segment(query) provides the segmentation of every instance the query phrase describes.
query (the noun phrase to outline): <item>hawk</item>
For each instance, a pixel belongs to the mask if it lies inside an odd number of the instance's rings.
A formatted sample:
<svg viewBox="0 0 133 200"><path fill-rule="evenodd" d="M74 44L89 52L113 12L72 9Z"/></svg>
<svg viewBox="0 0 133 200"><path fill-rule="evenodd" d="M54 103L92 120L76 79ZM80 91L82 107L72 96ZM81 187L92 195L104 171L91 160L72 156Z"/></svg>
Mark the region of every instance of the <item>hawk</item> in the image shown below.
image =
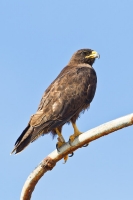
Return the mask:
<svg viewBox="0 0 133 200"><path fill-rule="evenodd" d="M76 125L76 121L80 113L87 109L92 101L95 94L97 82L97 78L96 73L92 66L96 58L99 58L100 56L96 51L89 49L81 49L72 55L72 56L68 64L63 69L54 81L49 86L44 93L38 108L37 112L33 115L32 115L28 124L16 141L15 146L12 152L16 153L20 152L28 145L42 135L49 134L47 133L52 133L53 136L58 135L58 139L56 147L58 151L63 144L64 146L65 141L62 134L62 128L65 123L71 122L74 130L74 134L70 136L69 141L70 143L74 141L75 138L81 134ZM65 162L68 158L68 155L64 158Z"/></svg>

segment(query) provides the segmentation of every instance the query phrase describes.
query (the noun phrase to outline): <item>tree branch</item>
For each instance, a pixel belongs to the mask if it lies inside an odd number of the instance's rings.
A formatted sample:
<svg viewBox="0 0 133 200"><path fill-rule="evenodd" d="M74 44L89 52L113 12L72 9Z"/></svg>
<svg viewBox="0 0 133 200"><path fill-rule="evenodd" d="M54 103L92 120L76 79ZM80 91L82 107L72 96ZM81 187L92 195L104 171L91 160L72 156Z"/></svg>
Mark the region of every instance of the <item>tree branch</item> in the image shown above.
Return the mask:
<svg viewBox="0 0 133 200"><path fill-rule="evenodd" d="M48 170L52 170L56 163L57 162L63 158L64 156L69 154L86 144L101 137L109 134L113 132L128 126L133 125L133 113L128 115L114 120L104 124L85 132L77 137L71 144L73 146L70 146L70 144L68 142L60 148L60 152L59 152L56 150L55 150L51 153L44 159L42 161L36 169L30 174L25 183L22 190L20 200L29 200L31 199L31 195L35 187L35 186L39 180Z"/></svg>

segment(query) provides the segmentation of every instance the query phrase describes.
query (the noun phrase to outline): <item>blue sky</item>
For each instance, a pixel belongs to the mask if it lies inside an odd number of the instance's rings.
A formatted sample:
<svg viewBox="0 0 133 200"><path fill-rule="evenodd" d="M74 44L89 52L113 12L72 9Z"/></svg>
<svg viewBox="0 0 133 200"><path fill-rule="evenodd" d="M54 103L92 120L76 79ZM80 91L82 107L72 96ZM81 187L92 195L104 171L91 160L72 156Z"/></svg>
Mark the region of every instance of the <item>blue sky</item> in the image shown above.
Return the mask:
<svg viewBox="0 0 133 200"><path fill-rule="evenodd" d="M96 50L101 56L100 60L96 60L94 67L97 73L98 81L96 94L90 108L77 122L79 129L83 132L113 119L129 114L133 112L133 50L132 46L133 42L133 1L116 0L100 1L79 0L67 1L40 1L30 0L16 1L2 0L0 4L0 62L1 80L0 89L1 93L0 104L1 134L0 147L1 167L0 165L1 173L0 184L1 186L0 199L8 199L13 200L19 198L23 185L28 176L40 162L44 158L55 149L56 139L52 140L50 135L42 137L30 145L21 153L15 156L9 156L16 140L26 126L31 115L35 113L41 98L44 91L61 70L68 62L73 53L77 50L83 48L90 48ZM45 175L38 183L32 196L32 200L41 199L70 199L117 200L133 199L133 132L133 127L129 127L116 132L93 142L86 148L82 148L75 152L74 156L63 166L63 160L59 162L53 170ZM71 125L66 125L63 129L63 134L67 141L73 131Z"/></svg>

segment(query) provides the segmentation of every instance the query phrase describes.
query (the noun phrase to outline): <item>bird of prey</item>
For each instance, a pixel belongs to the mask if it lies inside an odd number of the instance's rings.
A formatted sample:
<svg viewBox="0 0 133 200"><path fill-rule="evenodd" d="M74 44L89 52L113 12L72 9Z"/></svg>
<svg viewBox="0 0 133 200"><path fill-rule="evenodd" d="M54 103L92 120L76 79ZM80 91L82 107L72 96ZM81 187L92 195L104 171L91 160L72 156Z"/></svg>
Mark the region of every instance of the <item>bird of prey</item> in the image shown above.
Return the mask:
<svg viewBox="0 0 133 200"><path fill-rule="evenodd" d="M35 140L40 136L45 134L52 133L53 136L58 135L58 141L56 146L58 151L63 144L64 146L65 141L62 135L62 128L65 123L71 122L74 130L74 134L70 136L69 141L70 143L74 141L75 138L81 134L76 125L76 121L79 116L79 114L90 106L90 104L94 97L97 83L97 78L96 73L92 66L96 58L100 57L96 51L89 49L81 49L74 53L66 67L63 68L63 69L54 81L49 86L44 93L38 108L37 112L33 115L32 115L28 124L16 141L15 146L11 153L15 152L16 153L20 152L28 145ZM68 155L64 158L65 162L68 158Z"/></svg>

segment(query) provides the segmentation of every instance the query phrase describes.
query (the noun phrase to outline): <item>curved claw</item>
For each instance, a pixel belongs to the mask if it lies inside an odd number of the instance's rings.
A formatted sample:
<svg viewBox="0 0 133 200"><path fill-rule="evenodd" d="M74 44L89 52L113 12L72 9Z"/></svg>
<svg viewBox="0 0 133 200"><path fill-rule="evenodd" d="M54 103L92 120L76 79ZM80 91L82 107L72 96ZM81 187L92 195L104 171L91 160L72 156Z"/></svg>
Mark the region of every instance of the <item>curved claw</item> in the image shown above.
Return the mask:
<svg viewBox="0 0 133 200"><path fill-rule="evenodd" d="M57 142L56 147L57 151L60 152L60 151L58 147L58 143Z"/></svg>
<svg viewBox="0 0 133 200"><path fill-rule="evenodd" d="M86 144L84 145L82 146L85 147L86 147L90 144Z"/></svg>
<svg viewBox="0 0 133 200"><path fill-rule="evenodd" d="M71 141L70 138L68 142L71 147L72 145L71 146Z"/></svg>
<svg viewBox="0 0 133 200"><path fill-rule="evenodd" d="M72 152L71 155L68 156L71 157L75 154Z"/></svg>

